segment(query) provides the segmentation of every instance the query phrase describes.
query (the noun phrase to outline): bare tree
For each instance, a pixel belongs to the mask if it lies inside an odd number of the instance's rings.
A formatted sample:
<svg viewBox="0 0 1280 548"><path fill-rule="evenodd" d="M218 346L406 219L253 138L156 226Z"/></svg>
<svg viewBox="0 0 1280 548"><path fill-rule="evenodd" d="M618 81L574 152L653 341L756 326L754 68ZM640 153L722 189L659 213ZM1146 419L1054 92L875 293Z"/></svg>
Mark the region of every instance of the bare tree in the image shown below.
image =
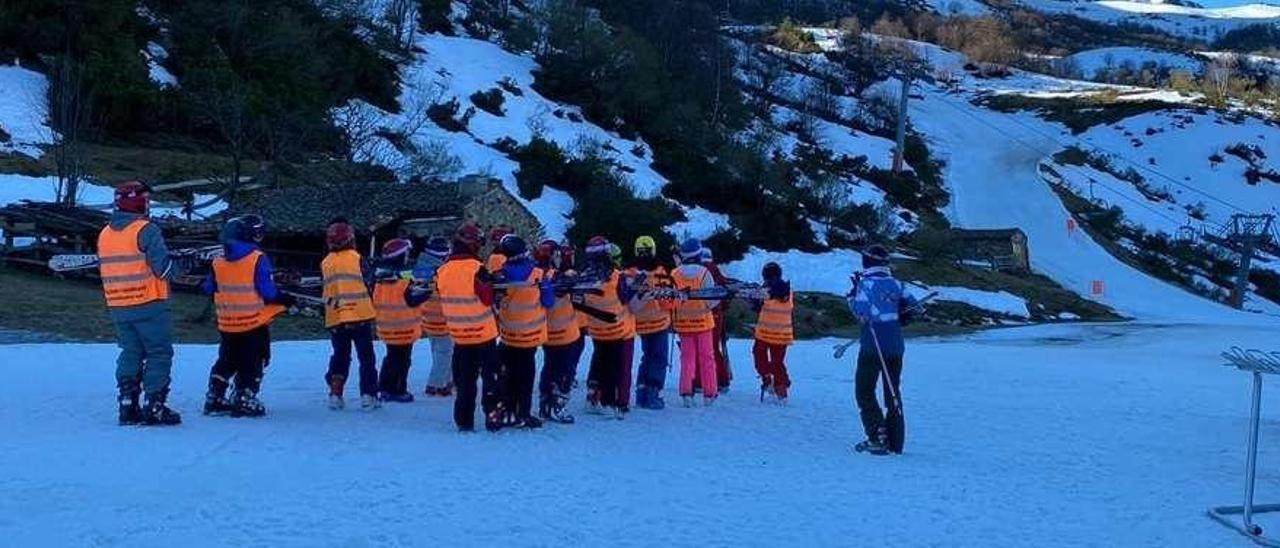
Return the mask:
<svg viewBox="0 0 1280 548"><path fill-rule="evenodd" d="M416 9L416 0L390 0L386 9L385 18L396 40L397 47L406 52L412 45L414 32L416 31L417 14Z"/></svg>
<svg viewBox="0 0 1280 548"><path fill-rule="evenodd" d="M92 97L84 73L84 63L73 58L69 44L67 50L53 62L54 79L49 88L49 104L52 110L52 119L54 130L53 148L57 179L55 190L55 200L59 203L71 206L76 205L81 184L86 175L88 155L84 141L88 133L92 110Z"/></svg>

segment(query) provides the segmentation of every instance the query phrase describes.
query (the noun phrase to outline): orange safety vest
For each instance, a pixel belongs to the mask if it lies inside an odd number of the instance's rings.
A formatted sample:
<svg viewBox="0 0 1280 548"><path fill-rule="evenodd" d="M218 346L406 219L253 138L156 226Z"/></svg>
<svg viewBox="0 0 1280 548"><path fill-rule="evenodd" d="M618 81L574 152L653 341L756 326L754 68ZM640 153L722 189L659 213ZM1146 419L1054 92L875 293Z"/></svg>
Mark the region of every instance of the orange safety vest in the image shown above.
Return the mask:
<svg viewBox="0 0 1280 548"><path fill-rule="evenodd" d="M376 317L368 289L365 285L360 264L360 256L353 248L332 252L322 261L323 289L323 296L325 304L325 327L329 328L344 324L372 320Z"/></svg>
<svg viewBox="0 0 1280 548"><path fill-rule="evenodd" d="M634 320L627 312L626 307L620 300L618 292L619 271L613 270L602 288L603 295L587 294L585 298L585 305L605 312L614 313L617 317L617 321L610 323L588 315L588 333L593 339L603 341L616 341L629 339L635 337L635 327Z"/></svg>
<svg viewBox="0 0 1280 548"><path fill-rule="evenodd" d="M639 311L634 314L637 334L642 335L657 333L668 330L671 324L671 313L662 307L660 302L653 300L646 300ZM647 289L671 286L665 268L658 266L653 270L648 272L642 288ZM627 270L630 276L638 275L639 270L634 267Z"/></svg>
<svg viewBox="0 0 1280 548"><path fill-rule="evenodd" d="M137 219L121 230L114 229L109 225L103 228L99 235L98 246L100 274L108 308L131 307L169 299L169 285L167 281L154 275L139 244L139 234L150 222L145 219Z"/></svg>
<svg viewBox="0 0 1280 548"><path fill-rule="evenodd" d="M417 308L409 307L405 302L404 295L410 281L405 279L399 279L392 281L380 281L375 285L373 300L376 313L376 329L378 337L389 345L411 345L417 341L421 334L421 313Z"/></svg>
<svg viewBox="0 0 1280 548"><path fill-rule="evenodd" d="M788 294L784 301L771 298L765 300L759 312L755 329L755 339L765 343L776 345L789 345L794 342L793 321L793 314L794 302L791 294Z"/></svg>
<svg viewBox="0 0 1280 548"><path fill-rule="evenodd" d="M478 259L469 258L460 260L448 260L436 272L437 288L450 335L457 345L476 345L490 342L498 337L498 330L493 310L482 302L475 292L476 275L483 266Z"/></svg>
<svg viewBox="0 0 1280 548"><path fill-rule="evenodd" d="M692 300L684 300L679 303L675 310L674 326L676 333L698 333L714 329L715 322L710 301ZM682 268L678 268L672 272L673 284L677 290L693 290L702 289L704 281L711 273L704 268L700 267L700 273L694 276L688 276Z"/></svg>
<svg viewBox="0 0 1280 548"><path fill-rule="evenodd" d="M221 333L244 333L269 324L276 317L285 311L285 307L277 304L267 304L257 292L255 285L255 274L258 262L263 253L258 249L239 259L232 261L222 257L217 258L211 263L217 288L214 297L218 328Z"/></svg>
<svg viewBox="0 0 1280 548"><path fill-rule="evenodd" d="M565 346L577 342L581 337L581 328L579 324L579 312L574 308L571 295L557 296L555 305L547 313L547 332L548 338L546 344L550 346ZM556 275L554 270L547 272L546 276L552 278Z"/></svg>
<svg viewBox="0 0 1280 548"><path fill-rule="evenodd" d="M541 290L538 284L543 276L543 270L534 267L530 275L531 285L511 288L506 290L506 294L498 308L498 322L503 344L515 348L537 348L548 341L547 312L540 303Z"/></svg>
<svg viewBox="0 0 1280 548"><path fill-rule="evenodd" d="M423 334L429 337L440 337L449 336L449 332L448 325L443 310L438 290L436 290L422 306L421 327Z"/></svg>

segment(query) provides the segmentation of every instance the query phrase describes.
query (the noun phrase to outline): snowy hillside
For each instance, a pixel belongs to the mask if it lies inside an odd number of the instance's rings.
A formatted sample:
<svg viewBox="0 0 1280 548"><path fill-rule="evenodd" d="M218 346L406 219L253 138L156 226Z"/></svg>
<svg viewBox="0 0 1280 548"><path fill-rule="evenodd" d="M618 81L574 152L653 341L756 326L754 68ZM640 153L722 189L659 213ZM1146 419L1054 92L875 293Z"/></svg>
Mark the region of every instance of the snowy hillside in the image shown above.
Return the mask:
<svg viewBox="0 0 1280 548"><path fill-rule="evenodd" d="M38 157L44 154L40 146L52 143L54 134L48 125L47 79L40 73L18 66L0 66L0 153L14 152L32 157Z"/></svg>
<svg viewBox="0 0 1280 548"><path fill-rule="evenodd" d="M1131 71L1150 66L1159 70L1184 71L1196 76L1203 71L1204 63L1201 59L1190 55L1145 48L1119 47L1109 47L1083 51L1065 57L1064 61L1073 64L1084 78L1089 79L1099 78L1109 71L1124 67Z"/></svg>
<svg viewBox="0 0 1280 548"><path fill-rule="evenodd" d="M1200 41L1211 41L1230 31L1257 24L1280 24L1280 6L1257 4L1220 8L1200 8L1180 6L1172 4L1109 0L1096 1L1084 0L1017 0L1020 4L1045 13L1070 15L1102 23L1136 25L1152 27L1173 35Z"/></svg>
<svg viewBox="0 0 1280 548"><path fill-rule="evenodd" d="M621 422L581 416L578 424L535 431L461 436L452 430L449 401L420 401L371 413L327 411L320 379L328 343L277 343L262 393L270 414L265 419L205 418L197 413L214 347L178 347L173 403L187 423L170 431L116 427L112 397L114 345L0 346L11 390L0 405L0 467L16 472L0 476L0 535L21 546L131 545L417 546L429 539L468 539L472 544L577 545L608 537L615 546L676 546L694 544L844 546L869 538L891 546L1243 546L1247 541L1203 516L1205 508L1239 500L1248 412L1246 375L1220 366L1216 353L1233 344L1269 340L1275 331L1198 326L1182 328L1116 325L1010 329L976 336L909 343L904 385L908 443L902 457L870 457L849 451L862 434L850 398L853 353L840 362L830 358L833 341L801 342L789 354L794 384L790 407L762 405L753 390L748 341L731 342L731 359L743 379L712 408L637 410ZM1266 467L1280 459L1277 407L1264 405L1258 499L1274 500L1280 484ZM412 370L410 385L421 388L427 372L420 365ZM1263 527L1280 526L1267 514Z"/></svg>

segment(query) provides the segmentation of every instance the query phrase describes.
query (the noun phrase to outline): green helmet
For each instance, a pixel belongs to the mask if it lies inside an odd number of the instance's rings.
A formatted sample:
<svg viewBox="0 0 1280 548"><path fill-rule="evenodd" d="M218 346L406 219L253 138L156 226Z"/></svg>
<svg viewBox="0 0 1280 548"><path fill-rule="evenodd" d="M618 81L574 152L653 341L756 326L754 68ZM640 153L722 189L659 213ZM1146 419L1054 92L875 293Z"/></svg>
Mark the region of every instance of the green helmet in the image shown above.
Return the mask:
<svg viewBox="0 0 1280 548"><path fill-rule="evenodd" d="M636 256L646 255L647 256L652 256L656 255L656 242L651 236L641 236L636 239L634 246L634 252Z"/></svg>

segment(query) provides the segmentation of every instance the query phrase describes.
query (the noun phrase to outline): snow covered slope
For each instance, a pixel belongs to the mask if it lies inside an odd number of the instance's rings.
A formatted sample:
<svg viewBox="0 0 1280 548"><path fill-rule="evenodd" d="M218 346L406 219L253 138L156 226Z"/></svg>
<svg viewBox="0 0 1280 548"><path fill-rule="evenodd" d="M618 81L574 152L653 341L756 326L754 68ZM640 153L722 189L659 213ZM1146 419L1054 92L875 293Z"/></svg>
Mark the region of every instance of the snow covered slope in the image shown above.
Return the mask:
<svg viewBox="0 0 1280 548"><path fill-rule="evenodd" d="M39 146L49 144L53 141L54 133L48 126L47 79L40 73L17 66L0 66L0 153L14 152L37 158L44 153Z"/></svg>
<svg viewBox="0 0 1280 548"><path fill-rule="evenodd" d="M1141 70L1146 66L1154 66L1160 69L1185 71L1193 75L1199 75L1204 67L1204 61L1189 55L1154 49L1129 47L1108 47L1082 51L1063 58L1079 68L1083 77L1090 79L1097 78L1107 71L1125 67L1135 70Z"/></svg>
<svg viewBox="0 0 1280 548"><path fill-rule="evenodd" d="M1017 0L1020 4L1041 12L1072 15L1081 18L1109 24L1125 24L1149 26L1174 35L1195 40L1210 41L1229 31L1256 24L1280 24L1280 6L1265 4L1256 4L1219 8L1199 8L1180 6L1172 4L1109 0L1098 1L1080 0Z"/></svg>
<svg viewBox="0 0 1280 548"><path fill-rule="evenodd" d="M1216 354L1230 344L1267 339L1273 331L1207 327L1169 328L1111 325L1000 330L973 337L910 342L904 385L908 427L906 454L891 459L856 455L848 447L862 435L851 403L852 357L833 361L830 342L799 342L790 353L794 385L789 408L759 404L745 365L737 365L743 380L713 408L636 411L621 423L582 416L579 424L535 431L461 436L451 428L449 401L422 401L369 413L325 410L321 377L328 343L277 343L262 394L271 413L261 420L200 417L198 410L215 347L179 347L173 401L188 421L171 431L115 426L111 345L0 346L7 390L0 402L0 490L0 534L12 546L419 546L425 543L540 546L582 545L608 538L614 546L848 546L868 537L885 546L1240 546L1246 541L1203 516L1206 507L1238 500L1248 411L1246 375L1219 366ZM1280 458L1277 406L1264 406L1259 499L1275 498L1280 482L1265 467ZM748 341L731 341L732 363L750 363ZM419 389L426 380L421 361L410 382Z"/></svg>

